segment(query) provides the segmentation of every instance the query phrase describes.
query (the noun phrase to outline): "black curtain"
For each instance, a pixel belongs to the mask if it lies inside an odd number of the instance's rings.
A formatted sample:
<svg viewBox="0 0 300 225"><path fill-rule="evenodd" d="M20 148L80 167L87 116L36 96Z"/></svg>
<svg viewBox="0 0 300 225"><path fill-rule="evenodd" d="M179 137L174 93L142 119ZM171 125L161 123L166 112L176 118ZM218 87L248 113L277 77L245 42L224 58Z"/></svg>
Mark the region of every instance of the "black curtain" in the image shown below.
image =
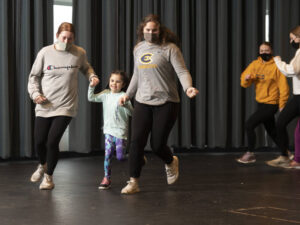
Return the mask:
<svg viewBox="0 0 300 225"><path fill-rule="evenodd" d="M200 91L199 95L193 100L188 99L179 87L181 98L181 108L179 117L170 137L169 144L182 147L212 148L217 147L241 147L245 145L244 122L256 108L254 88L250 88L246 90L240 87L240 75L249 63L257 57L259 43L263 42L264 26L264 7L265 1L255 0L242 1L238 0L191 0L187 1L173 0L101 0L73 0L74 23L77 31L77 44L86 48L91 63L101 80L100 90L106 86L110 72L115 69L124 69L131 77L133 68L133 58L132 53L136 40L136 29L142 18L150 13L159 14L163 23L179 36L185 61L192 75L194 84ZM80 84L83 91L78 115L70 129L72 146L71 151L85 152L103 147L101 104L92 104L87 102L85 93L89 82L85 81ZM258 129L258 145L265 145L264 133L262 129ZM82 144L86 142L90 143L88 145Z"/></svg>
<svg viewBox="0 0 300 225"><path fill-rule="evenodd" d="M1 107L0 112L0 158L31 157L34 155L33 148L33 126L34 116L33 105L28 96L27 89L27 82L29 73L34 60L39 49L53 42L53 0L44 1L36 0L30 0L26 1L20 0L0 0L0 13L1 17L0 24L0 78L1 82L0 103Z"/></svg>

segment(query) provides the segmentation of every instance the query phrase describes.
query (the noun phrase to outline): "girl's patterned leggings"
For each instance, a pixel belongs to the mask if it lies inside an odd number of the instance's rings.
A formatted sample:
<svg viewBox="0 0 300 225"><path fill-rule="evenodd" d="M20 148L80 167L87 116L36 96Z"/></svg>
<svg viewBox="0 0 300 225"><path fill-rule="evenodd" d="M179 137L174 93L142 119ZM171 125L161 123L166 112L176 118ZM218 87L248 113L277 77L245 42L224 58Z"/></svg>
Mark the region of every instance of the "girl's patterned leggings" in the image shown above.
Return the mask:
<svg viewBox="0 0 300 225"><path fill-rule="evenodd" d="M105 178L106 176L109 180L111 176L111 160L115 151L116 151L116 158L120 161L125 159L126 143L127 143L125 139L120 139L108 134L105 134L105 155L104 166Z"/></svg>

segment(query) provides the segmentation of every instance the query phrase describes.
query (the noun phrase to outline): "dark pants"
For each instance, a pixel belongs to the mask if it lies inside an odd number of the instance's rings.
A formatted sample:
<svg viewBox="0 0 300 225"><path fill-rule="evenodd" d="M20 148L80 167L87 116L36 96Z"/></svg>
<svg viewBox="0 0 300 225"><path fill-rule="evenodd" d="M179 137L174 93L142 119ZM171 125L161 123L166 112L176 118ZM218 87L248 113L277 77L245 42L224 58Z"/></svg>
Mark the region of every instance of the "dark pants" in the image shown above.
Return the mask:
<svg viewBox="0 0 300 225"><path fill-rule="evenodd" d="M129 159L129 163L130 177L136 178L140 177L141 170L144 163L143 157L144 155L144 149L147 143L148 137L151 131L151 137L150 141L151 147L153 152L163 160L165 164L170 164L173 160L173 155L170 149L167 145L168 137L175 122L178 114L179 103L169 102L159 106L154 106L142 104L136 101L135 101L133 114L132 121L132 129Z"/></svg>
<svg viewBox="0 0 300 225"><path fill-rule="evenodd" d="M73 117L61 116L57 116L55 117L51 117L47 118L43 117L36 117L35 122L34 138L35 140L35 148L38 154L39 160L42 165L47 164L47 174L52 175L58 161L59 151L59 143L64 132Z"/></svg>
<svg viewBox="0 0 300 225"><path fill-rule="evenodd" d="M297 125L295 129L294 135L295 143L295 153L294 160L299 163L300 163L300 120L298 120Z"/></svg>
<svg viewBox="0 0 300 225"><path fill-rule="evenodd" d="M248 141L248 145L249 151L253 151L255 147L256 139L255 129L260 123L264 124L264 126L268 134L277 145L277 139L275 121L275 113L276 113L278 109L278 105L277 105L258 103L257 111L253 114L250 117L246 122L246 130Z"/></svg>
<svg viewBox="0 0 300 225"><path fill-rule="evenodd" d="M278 144L278 145L281 150L283 156L287 156L287 151L289 147L289 140L287 130L286 128L289 123L295 118L300 115L300 95L294 95L293 97L287 104L280 114L277 123Z"/></svg>

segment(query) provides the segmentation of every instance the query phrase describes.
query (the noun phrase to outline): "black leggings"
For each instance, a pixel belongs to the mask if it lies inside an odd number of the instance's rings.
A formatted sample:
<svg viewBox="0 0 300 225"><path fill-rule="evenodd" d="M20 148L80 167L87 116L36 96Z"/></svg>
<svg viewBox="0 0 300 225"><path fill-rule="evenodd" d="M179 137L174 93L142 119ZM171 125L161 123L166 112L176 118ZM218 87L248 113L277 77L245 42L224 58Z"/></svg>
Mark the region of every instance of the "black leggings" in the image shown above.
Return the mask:
<svg viewBox="0 0 300 225"><path fill-rule="evenodd" d="M300 115L300 95L294 95L290 101L289 101L280 114L277 123L278 144L279 147L283 156L287 156L287 151L289 147L289 140L287 130L286 128L289 123L295 118Z"/></svg>
<svg viewBox="0 0 300 225"><path fill-rule="evenodd" d="M73 117L61 116L57 116L55 117L51 117L47 118L43 117L36 117L35 122L34 138L35 140L35 148L38 154L39 160L42 165L47 164L47 174L52 175L58 161L59 151L59 143L64 132Z"/></svg>
<svg viewBox="0 0 300 225"><path fill-rule="evenodd" d="M144 157L144 149L147 143L148 137L151 131L151 137L150 141L151 147L153 152L161 158L166 164L170 164L173 160L173 155L170 149L167 145L168 137L175 122L177 117L179 107L179 103L168 102L162 105L158 106L154 106L138 103L140 102L135 101L133 114L132 121L132 131L130 149L129 159L129 163L130 177L138 178L140 175L142 167L144 164L143 155Z"/></svg>
<svg viewBox="0 0 300 225"><path fill-rule="evenodd" d="M255 147L256 139L255 129L259 124L263 123L266 130L269 135L276 144L278 144L277 142L277 138L275 122L275 116L274 116L278 109L278 105L277 105L258 103L257 111L253 114L250 117L246 122L246 130L248 142L248 145L249 151L253 151Z"/></svg>

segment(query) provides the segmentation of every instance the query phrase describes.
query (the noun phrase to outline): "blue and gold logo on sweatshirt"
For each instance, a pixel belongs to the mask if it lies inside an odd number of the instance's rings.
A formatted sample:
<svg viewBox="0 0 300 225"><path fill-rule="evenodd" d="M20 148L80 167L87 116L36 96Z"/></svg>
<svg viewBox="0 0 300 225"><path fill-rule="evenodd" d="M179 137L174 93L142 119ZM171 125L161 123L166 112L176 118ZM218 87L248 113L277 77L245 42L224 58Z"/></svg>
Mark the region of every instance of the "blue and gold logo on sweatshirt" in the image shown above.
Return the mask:
<svg viewBox="0 0 300 225"><path fill-rule="evenodd" d="M150 64L152 62L152 58L153 54L151 53L146 53L142 55L140 59L140 62L143 64Z"/></svg>

